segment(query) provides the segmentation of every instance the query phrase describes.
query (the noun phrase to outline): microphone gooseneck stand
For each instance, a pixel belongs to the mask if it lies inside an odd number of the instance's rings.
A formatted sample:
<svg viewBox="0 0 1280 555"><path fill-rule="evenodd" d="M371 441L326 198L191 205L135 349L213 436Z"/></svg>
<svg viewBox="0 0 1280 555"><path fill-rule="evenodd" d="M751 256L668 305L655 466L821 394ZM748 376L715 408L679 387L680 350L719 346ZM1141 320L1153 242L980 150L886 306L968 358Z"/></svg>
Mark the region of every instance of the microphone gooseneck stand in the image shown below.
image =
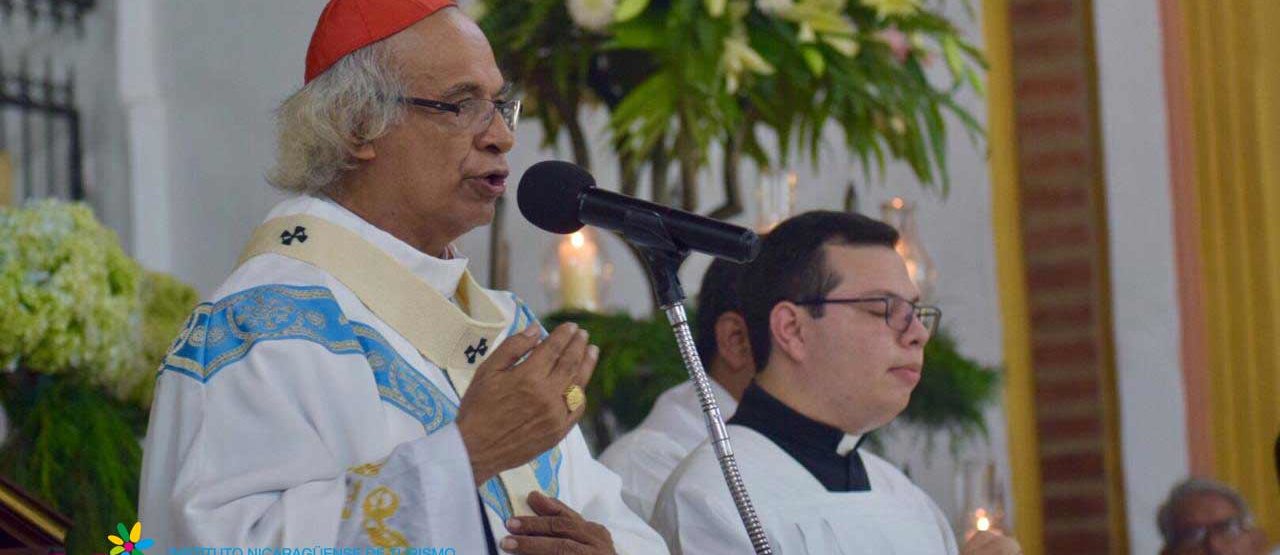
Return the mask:
<svg viewBox="0 0 1280 555"><path fill-rule="evenodd" d="M739 470L721 413L693 340L684 305L685 297L678 275L679 268L687 257L689 251L676 245L657 214L648 213L641 215L628 215L624 224L631 239L644 258L659 306L666 314L675 336L683 362L696 388L713 448L737 510L757 555L773 555L772 549L752 504Z"/></svg>

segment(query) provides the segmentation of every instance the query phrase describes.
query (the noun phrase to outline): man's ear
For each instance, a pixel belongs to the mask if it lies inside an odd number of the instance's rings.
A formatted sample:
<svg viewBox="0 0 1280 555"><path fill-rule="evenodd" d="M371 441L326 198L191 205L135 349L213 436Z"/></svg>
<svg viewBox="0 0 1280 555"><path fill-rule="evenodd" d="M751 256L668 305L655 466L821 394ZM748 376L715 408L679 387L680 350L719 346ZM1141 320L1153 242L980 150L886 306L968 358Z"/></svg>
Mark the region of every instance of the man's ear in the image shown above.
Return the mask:
<svg viewBox="0 0 1280 555"><path fill-rule="evenodd" d="M718 353L725 361L731 372L736 373L744 371L754 374L755 370L746 323L742 315L737 312L727 311L719 316L715 325L715 333Z"/></svg>
<svg viewBox="0 0 1280 555"><path fill-rule="evenodd" d="M804 338L802 333L804 314L802 314L803 308L789 301L781 301L773 307L770 313L769 323L772 343L775 349L781 350L784 355L798 362L805 360L807 355Z"/></svg>
<svg viewBox="0 0 1280 555"><path fill-rule="evenodd" d="M368 161L376 158L376 152L371 141L364 141L362 142L356 142L352 150L352 153L355 158L362 161Z"/></svg>

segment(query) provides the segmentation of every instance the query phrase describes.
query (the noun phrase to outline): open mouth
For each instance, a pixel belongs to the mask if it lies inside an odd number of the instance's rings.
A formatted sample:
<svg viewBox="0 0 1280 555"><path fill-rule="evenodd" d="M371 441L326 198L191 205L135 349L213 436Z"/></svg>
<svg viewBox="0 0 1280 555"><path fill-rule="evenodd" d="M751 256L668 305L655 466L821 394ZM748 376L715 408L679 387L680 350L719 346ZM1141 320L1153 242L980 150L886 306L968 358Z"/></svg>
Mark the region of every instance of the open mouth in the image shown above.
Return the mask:
<svg viewBox="0 0 1280 555"><path fill-rule="evenodd" d="M482 179L488 183L491 187L505 187L508 174L507 172L491 172L491 173L484 175Z"/></svg>
<svg viewBox="0 0 1280 555"><path fill-rule="evenodd" d="M484 174L471 179L471 181L476 182L485 194L495 197L500 196L505 192L508 172L502 171L497 171Z"/></svg>

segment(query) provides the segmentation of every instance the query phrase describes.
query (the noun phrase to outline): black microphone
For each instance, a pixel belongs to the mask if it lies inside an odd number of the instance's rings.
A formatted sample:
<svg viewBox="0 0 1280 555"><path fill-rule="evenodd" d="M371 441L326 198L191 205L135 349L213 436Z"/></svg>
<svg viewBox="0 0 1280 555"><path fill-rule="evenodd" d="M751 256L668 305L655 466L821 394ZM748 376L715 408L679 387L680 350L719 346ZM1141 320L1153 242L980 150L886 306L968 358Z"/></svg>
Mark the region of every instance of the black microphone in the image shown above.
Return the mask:
<svg viewBox="0 0 1280 555"><path fill-rule="evenodd" d="M551 233L564 234L575 232L585 224L617 232L630 242L646 247L675 252L697 251L740 263L752 260L760 251L760 239L756 233L746 228L598 188L592 175L577 165L562 161L543 161L533 165L522 175L517 194L518 206L524 217L536 226Z"/></svg>

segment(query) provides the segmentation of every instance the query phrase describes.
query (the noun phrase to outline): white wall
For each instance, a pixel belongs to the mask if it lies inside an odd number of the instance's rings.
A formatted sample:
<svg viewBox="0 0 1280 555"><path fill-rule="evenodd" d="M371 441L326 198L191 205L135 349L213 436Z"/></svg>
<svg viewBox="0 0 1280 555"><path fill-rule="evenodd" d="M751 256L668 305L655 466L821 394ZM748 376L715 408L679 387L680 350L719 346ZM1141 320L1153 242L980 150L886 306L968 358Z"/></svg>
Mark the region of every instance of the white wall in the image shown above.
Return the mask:
<svg viewBox="0 0 1280 555"><path fill-rule="evenodd" d="M154 85L138 86L135 140L149 140L146 149L156 155L135 154L135 162L157 165L134 173L151 171L150 187L167 185L163 191L134 195L139 204L164 213L165 240L148 243L136 242L142 259L169 260L169 269L208 295L231 269L242 245L278 197L262 179L272 160L274 135L270 114L278 102L300 85L307 40L324 0L169 2L136 0L146 4L132 27L140 44L155 41L137 56L155 55L140 67L154 67ZM845 182L858 179L863 211L877 215L879 203L896 195L918 200L922 236L941 272L938 299L964 351L985 363L997 365L1002 356L995 280L988 172L983 149L973 147L958 129L949 146L954 186L947 200L924 193L904 166L891 167L883 183L864 184L835 135L820 168L800 164L799 210L841 207ZM538 310L550 309L537 278L554 237L536 230L519 216L512 196L507 204L508 239L511 243L514 290ZM909 460L913 475L949 513L953 510L954 476L944 443L930 461L902 435L888 447L896 459ZM605 247L617 266L611 305L639 314L649 310L649 294L640 270L623 247L607 237ZM528 119L518 135L518 145L509 157L514 183L529 165L544 158L568 158L568 148L547 152L535 149L541 138L537 123ZM611 187L616 180L616 165L608 154L602 114L587 118L593 136L595 175L602 186ZM473 271L481 281L487 280L487 227L462 238L460 247L473 259ZM991 454L1004 470L1008 465L999 408L992 410L992 446L975 446L977 455ZM693 295L708 258L695 254L682 273L688 294ZM955 20L980 42L979 23L956 8ZM745 166L746 204L753 205L754 170ZM970 95L962 100L983 121L985 102ZM709 190L702 202L707 209L723 200ZM751 208L738 222L751 223L755 212ZM706 171L707 179L719 179L719 168Z"/></svg>
<svg viewBox="0 0 1280 555"><path fill-rule="evenodd" d="M1134 2L1095 2L1098 66L1110 236L1113 307L1121 433L1130 551L1134 553L1156 553L1162 545L1154 521L1157 507L1174 482L1187 476L1189 466L1179 342L1179 325L1174 254L1164 80L1162 71L1161 30L1156 0Z"/></svg>

